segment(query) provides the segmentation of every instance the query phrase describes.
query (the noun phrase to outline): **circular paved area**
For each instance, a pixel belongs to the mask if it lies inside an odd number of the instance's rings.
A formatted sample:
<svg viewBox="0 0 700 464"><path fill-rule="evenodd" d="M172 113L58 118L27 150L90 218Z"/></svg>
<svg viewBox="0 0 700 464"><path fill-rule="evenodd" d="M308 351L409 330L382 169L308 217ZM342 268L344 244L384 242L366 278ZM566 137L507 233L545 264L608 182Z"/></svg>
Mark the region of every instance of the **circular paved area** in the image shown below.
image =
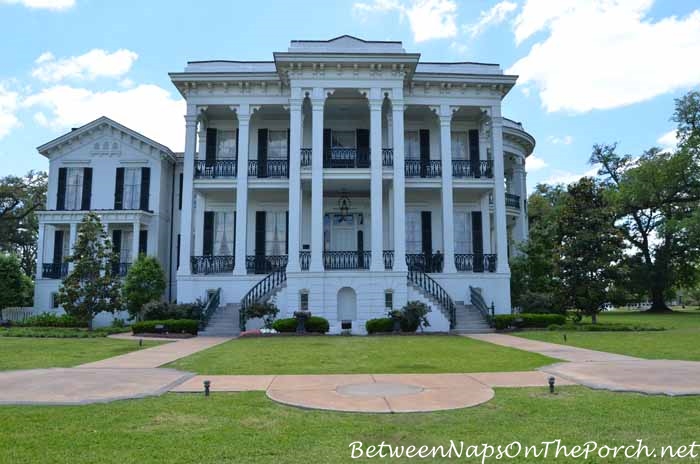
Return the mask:
<svg viewBox="0 0 700 464"><path fill-rule="evenodd" d="M491 399L495 395L492 388L465 374L430 374L424 375L397 374L393 375L335 375L313 376L276 376L267 389L267 396L276 402L304 408L350 412L392 413L407 412L424 412L464 408L481 404Z"/></svg>

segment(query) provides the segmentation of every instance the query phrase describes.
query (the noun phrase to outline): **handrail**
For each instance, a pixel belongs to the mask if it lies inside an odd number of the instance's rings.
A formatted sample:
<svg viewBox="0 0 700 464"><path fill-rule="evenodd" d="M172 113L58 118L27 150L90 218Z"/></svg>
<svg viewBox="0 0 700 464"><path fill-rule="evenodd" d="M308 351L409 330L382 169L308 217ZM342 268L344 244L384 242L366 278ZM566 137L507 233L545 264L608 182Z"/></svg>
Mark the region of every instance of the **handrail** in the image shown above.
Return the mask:
<svg viewBox="0 0 700 464"><path fill-rule="evenodd" d="M243 297L240 302L239 321L240 332L246 331L245 330L247 318L246 316L248 308L270 293L273 289L277 287L287 280L286 272L286 268L281 268L270 273L249 290Z"/></svg>
<svg viewBox="0 0 700 464"><path fill-rule="evenodd" d="M218 288L216 291L210 294L205 306L200 316L199 327L200 331L201 330L205 329L208 324L211 317L215 312L218 307L220 302L220 298L221 288Z"/></svg>
<svg viewBox="0 0 700 464"><path fill-rule="evenodd" d="M454 329L456 322L456 305L448 293L440 284L425 273L421 271L413 270L409 270L407 276L408 281L423 290L435 300L440 306L443 313L447 316L450 323L450 330Z"/></svg>
<svg viewBox="0 0 700 464"><path fill-rule="evenodd" d="M488 322L489 326L493 326L493 319L489 309L481 293L481 289L470 286L470 295L471 303L474 307L478 309L484 319Z"/></svg>

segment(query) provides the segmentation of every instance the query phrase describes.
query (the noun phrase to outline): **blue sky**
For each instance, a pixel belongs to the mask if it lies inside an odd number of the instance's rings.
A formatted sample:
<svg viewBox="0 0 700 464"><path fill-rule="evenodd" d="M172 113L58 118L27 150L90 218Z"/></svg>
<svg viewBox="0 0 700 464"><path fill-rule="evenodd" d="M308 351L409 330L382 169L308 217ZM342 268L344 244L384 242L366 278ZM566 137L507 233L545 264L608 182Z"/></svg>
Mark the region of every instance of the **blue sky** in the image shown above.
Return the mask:
<svg viewBox="0 0 700 464"><path fill-rule="evenodd" d="M178 151L184 143L183 104L166 73L182 70L188 60L218 59L271 60L273 51L285 50L290 39L325 39L345 34L376 40L402 40L407 51L420 53L425 61L478 61L499 63L506 71L520 75L519 83L504 100L504 115L522 122L539 143L528 164L528 183L570 181L592 170L587 161L594 143L619 142L620 150L636 154L651 146L673 146L671 115L675 98L700 85L700 6L696 0L502 0L360 0L325 2L271 2L196 1L0 0L0 35L3 45L3 65L0 69L0 175L21 174L30 169L46 169L49 163L35 151L37 146L104 113Z"/></svg>

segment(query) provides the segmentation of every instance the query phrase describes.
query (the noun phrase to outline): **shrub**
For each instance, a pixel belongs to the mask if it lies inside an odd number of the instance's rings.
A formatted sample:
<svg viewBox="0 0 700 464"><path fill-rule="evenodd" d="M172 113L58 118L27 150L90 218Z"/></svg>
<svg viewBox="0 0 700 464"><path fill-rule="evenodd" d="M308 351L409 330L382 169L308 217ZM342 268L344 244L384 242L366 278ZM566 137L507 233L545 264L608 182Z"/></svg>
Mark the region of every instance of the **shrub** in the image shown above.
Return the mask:
<svg viewBox="0 0 700 464"><path fill-rule="evenodd" d="M546 328L552 325L562 325L566 323L566 318L564 315L556 314L537 314L521 313L523 314L509 315L497 315L493 318L494 326L497 330L503 330L510 327L519 328Z"/></svg>
<svg viewBox="0 0 700 464"><path fill-rule="evenodd" d="M369 334L378 333L385 333L393 331L393 320L390 318L378 318L374 319L367 320L365 325L366 329Z"/></svg>
<svg viewBox="0 0 700 464"><path fill-rule="evenodd" d="M182 319L186 319L199 320L203 309L201 302L178 304L154 301L144 305L142 317L144 321Z"/></svg>
<svg viewBox="0 0 700 464"><path fill-rule="evenodd" d="M123 293L127 308L132 318L138 318L143 310L144 305L151 301L155 301L161 298L165 290L166 284L164 271L155 257L151 257L141 254L131 266L124 280Z"/></svg>
<svg viewBox="0 0 700 464"><path fill-rule="evenodd" d="M193 335L197 335L199 323L199 320L183 319L170 319L168 320L153 320L137 322L132 325L132 330L134 334L153 333L157 333L161 330L156 328L156 326L162 325L163 327L162 331L170 333L185 333Z"/></svg>
<svg viewBox="0 0 700 464"><path fill-rule="evenodd" d="M580 331L603 332L612 332L617 331L621 332L642 331L662 331L667 329L662 327L658 327L639 325L632 325L613 323L579 324L568 323L564 324L553 324L547 327L551 330Z"/></svg>
<svg viewBox="0 0 700 464"><path fill-rule="evenodd" d="M409 301L402 309L401 329L405 332L415 332L418 328L429 327L430 325L427 319L427 315L431 310L427 305L419 301Z"/></svg>
<svg viewBox="0 0 700 464"><path fill-rule="evenodd" d="M43 313L38 315L28 317L22 322L14 323L18 326L31 327L57 327L84 328L88 327L87 321L81 320L73 316L66 314L58 315L54 313Z"/></svg>
<svg viewBox="0 0 700 464"><path fill-rule="evenodd" d="M566 311L562 309L562 306L557 304L555 296L552 293L525 291L519 298L519 304L522 310L522 313L531 314L553 313L562 314Z"/></svg>
<svg viewBox="0 0 700 464"><path fill-rule="evenodd" d="M257 303L252 305L246 309L246 318L248 319L259 318L263 319L265 328L271 328L274 320L279 312L279 310L274 304L270 303Z"/></svg>
<svg viewBox="0 0 700 464"><path fill-rule="evenodd" d="M313 333L327 333L329 330L329 322L324 318L316 316L310 316L306 322L306 331ZM292 333L296 332L297 323L296 318L286 318L284 319L277 319L272 324L272 328L281 333Z"/></svg>
<svg viewBox="0 0 700 464"><path fill-rule="evenodd" d="M0 337L15 337L38 338L98 338L105 337L110 334L121 333L126 330L122 328L103 328L95 329L90 331L85 328L46 327L45 327L14 327L6 329L0 329Z"/></svg>

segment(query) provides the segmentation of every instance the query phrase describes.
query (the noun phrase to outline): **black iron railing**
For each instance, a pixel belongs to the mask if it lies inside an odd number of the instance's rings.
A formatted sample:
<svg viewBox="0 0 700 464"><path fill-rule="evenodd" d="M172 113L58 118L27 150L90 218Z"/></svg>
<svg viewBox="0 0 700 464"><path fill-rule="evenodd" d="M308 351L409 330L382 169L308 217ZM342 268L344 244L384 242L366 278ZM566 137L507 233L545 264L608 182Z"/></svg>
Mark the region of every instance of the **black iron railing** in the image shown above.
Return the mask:
<svg viewBox="0 0 700 464"><path fill-rule="evenodd" d="M247 318L247 309L252 305L261 301L275 289L287 280L286 274L286 270L283 268L274 271L269 274L254 286L245 294L240 303L239 324L241 332L245 331Z"/></svg>
<svg viewBox="0 0 700 464"><path fill-rule="evenodd" d="M191 256L191 269L193 274L215 274L232 272L234 268L234 255L209 255L205 256Z"/></svg>
<svg viewBox="0 0 700 464"><path fill-rule="evenodd" d="M441 162L440 160L405 160L405 177L413 177L430 178L439 177L442 175Z"/></svg>
<svg viewBox="0 0 700 464"><path fill-rule="evenodd" d="M302 271L308 271L309 269L310 264L311 252L307 250L303 250L299 252L300 267Z"/></svg>
<svg viewBox="0 0 700 464"><path fill-rule="evenodd" d="M206 303L200 315L199 328L200 330L204 330L208 324L211 317L216 311L218 307L220 302L220 298L221 288L217 288L214 292L210 293Z"/></svg>
<svg viewBox="0 0 700 464"><path fill-rule="evenodd" d="M68 263L42 263L42 277L52 279L60 279L64 277L68 274Z"/></svg>
<svg viewBox="0 0 700 464"><path fill-rule="evenodd" d="M287 159L279 159L271 160L271 159L264 162L260 162L257 160L248 160L248 176L252 177L265 178L273 177L286 178L289 176L289 163Z"/></svg>
<svg viewBox="0 0 700 464"><path fill-rule="evenodd" d="M496 254L455 254L455 265L457 270L461 272L496 272Z"/></svg>
<svg viewBox="0 0 700 464"><path fill-rule="evenodd" d="M369 269L371 258L371 251L327 251L323 253L323 262L325 270L342 270L365 269Z"/></svg>
<svg viewBox="0 0 700 464"><path fill-rule="evenodd" d="M481 292L481 289L470 286L470 297L471 303L474 307L478 309L483 318L487 321L492 328L494 324L494 307L489 308Z"/></svg>
<svg viewBox="0 0 700 464"><path fill-rule="evenodd" d="M409 270L431 273L442 272L444 261L444 254L440 253L422 253L420 254L406 254L406 263Z"/></svg>
<svg viewBox="0 0 700 464"><path fill-rule="evenodd" d="M520 209L520 197L521 196L513 194L507 193L505 195L505 200L506 206L511 208Z"/></svg>
<svg viewBox="0 0 700 464"><path fill-rule="evenodd" d="M195 178L215 178L236 177L237 173L237 159L218 159L213 161L203 160L195 160L194 175Z"/></svg>
<svg viewBox="0 0 700 464"><path fill-rule="evenodd" d="M346 148L332 148L324 152L324 168L370 168L370 150L366 149Z"/></svg>
<svg viewBox="0 0 700 464"><path fill-rule="evenodd" d="M384 266L385 270L391 270L393 269L394 259L394 250L384 250L383 253Z"/></svg>
<svg viewBox="0 0 700 464"><path fill-rule="evenodd" d="M450 329L454 329L456 320L456 307L454 302L450 296L441 285L424 272L409 269L407 276L408 281L421 290L439 304L442 312L448 319L450 323Z"/></svg>
<svg viewBox="0 0 700 464"><path fill-rule="evenodd" d="M258 254L254 255L250 255L246 256L246 269L248 274L267 274L280 269L285 269L287 265L288 259L287 255L267 255Z"/></svg>
<svg viewBox="0 0 700 464"><path fill-rule="evenodd" d="M493 164L491 160L481 160L477 162L473 162L470 160L452 160L453 177L458 178L479 178L483 177L488 178L493 178Z"/></svg>
<svg viewBox="0 0 700 464"><path fill-rule="evenodd" d="M393 166L393 148L382 148L382 166L386 167L390 167Z"/></svg>
<svg viewBox="0 0 700 464"><path fill-rule="evenodd" d="M112 276L119 277L124 277L126 276L131 265L131 263L125 262L119 262L121 263L117 263L113 264L111 272Z"/></svg>
<svg viewBox="0 0 700 464"><path fill-rule="evenodd" d="M312 164L312 149L310 148L301 148L300 151L301 166L304 167L311 166Z"/></svg>

